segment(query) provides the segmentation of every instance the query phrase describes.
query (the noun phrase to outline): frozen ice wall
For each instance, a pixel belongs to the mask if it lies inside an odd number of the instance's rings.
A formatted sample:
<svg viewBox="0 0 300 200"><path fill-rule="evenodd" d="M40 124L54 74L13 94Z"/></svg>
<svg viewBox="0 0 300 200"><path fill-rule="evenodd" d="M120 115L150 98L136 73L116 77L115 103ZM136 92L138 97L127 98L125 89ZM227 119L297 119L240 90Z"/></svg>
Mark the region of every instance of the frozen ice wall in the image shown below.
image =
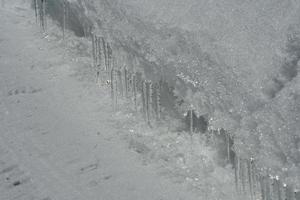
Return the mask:
<svg viewBox="0 0 300 200"><path fill-rule="evenodd" d="M153 81L166 80L173 86L175 95L184 100L183 104L173 106L178 116L192 106L201 115L209 115L211 128L223 128L236 135L236 149L242 154L256 158L262 165L272 167L277 173L285 174L297 171L299 176L300 160L299 100L300 36L300 0L248 0L242 1L236 0L113 0L69 0L69 9L68 28L74 31L76 35L89 37L91 33L103 36L112 43L115 61L115 65L143 72L144 77ZM60 23L62 22L62 0L49 1L48 11L50 15Z"/></svg>

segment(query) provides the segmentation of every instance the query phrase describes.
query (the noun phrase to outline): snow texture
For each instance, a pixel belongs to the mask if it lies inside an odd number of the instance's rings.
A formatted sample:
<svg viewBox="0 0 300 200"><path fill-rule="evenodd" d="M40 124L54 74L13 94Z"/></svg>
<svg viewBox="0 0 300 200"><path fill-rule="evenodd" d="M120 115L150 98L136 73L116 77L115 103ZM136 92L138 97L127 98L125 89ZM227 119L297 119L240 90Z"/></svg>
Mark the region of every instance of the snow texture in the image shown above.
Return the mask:
<svg viewBox="0 0 300 200"><path fill-rule="evenodd" d="M109 0L61 0L53 1L47 0L45 5L39 4L38 20L48 40L57 44L61 42L73 55L73 60L85 67L76 69L76 75L82 79L93 74L102 87L109 86L110 92L102 103L107 105L112 104L116 114L111 117L120 124L115 128L122 133L122 137L129 143L129 148L140 154L145 164L153 162L163 167L163 173L175 181L191 187L201 199L299 199L300 177L300 100L300 80L299 76L300 64L300 3L295 0L282 1L278 0L241 1L237 0L189 0L184 2L177 0ZM28 91L44 91L39 88L20 88L7 91L9 96L24 94ZM62 65L57 72L57 77L66 76L68 65ZM97 169L98 163L82 167L83 171ZM20 0L13 4L2 1L3 7L13 7L20 4ZM144 119L152 129L138 122L140 117ZM31 1L33 10L37 5ZM234 181L238 195L233 189ZM193 199L190 195L182 199ZM23 1L23 6L30 2ZM86 121L83 116L79 121Z"/></svg>

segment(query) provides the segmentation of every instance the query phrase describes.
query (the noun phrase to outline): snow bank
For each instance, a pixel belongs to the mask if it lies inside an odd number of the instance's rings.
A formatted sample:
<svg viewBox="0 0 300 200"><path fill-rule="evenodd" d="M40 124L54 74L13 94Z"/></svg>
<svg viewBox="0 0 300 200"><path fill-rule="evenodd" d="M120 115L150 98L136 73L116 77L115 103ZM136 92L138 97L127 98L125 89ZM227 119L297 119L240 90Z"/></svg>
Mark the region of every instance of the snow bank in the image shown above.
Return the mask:
<svg viewBox="0 0 300 200"><path fill-rule="evenodd" d="M74 0L68 2L69 12L67 26L79 36L89 36L93 34L105 37L112 45L115 61L119 68L126 67L135 71L142 72L145 79L149 79L153 81L165 80L174 87L174 95L184 100L184 104L173 105L178 117L182 119L182 112L191 107L197 110L198 115L208 115L210 119L210 126L215 129L223 128L236 135L236 149L240 154L257 159L264 166L268 166L283 176L290 176L299 175L300 162L299 97L300 23L299 1L293 0L264 0L252 1L226 0L189 0L183 2L179 0L129 0L125 1L117 0ZM48 2L48 13L61 24L62 20L62 0ZM174 104L175 99L169 99Z"/></svg>

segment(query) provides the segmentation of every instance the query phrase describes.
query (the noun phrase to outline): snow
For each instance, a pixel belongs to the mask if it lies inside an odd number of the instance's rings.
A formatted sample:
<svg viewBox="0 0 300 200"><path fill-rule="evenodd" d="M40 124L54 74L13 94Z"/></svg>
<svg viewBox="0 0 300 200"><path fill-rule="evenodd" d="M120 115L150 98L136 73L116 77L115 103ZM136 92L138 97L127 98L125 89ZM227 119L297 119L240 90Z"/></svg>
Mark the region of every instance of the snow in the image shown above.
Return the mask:
<svg viewBox="0 0 300 200"><path fill-rule="evenodd" d="M59 29L49 19L48 34L42 33L36 24L31 10L21 4L7 5L0 11L0 49L1 53L0 62L0 83L1 87L0 118L1 131L0 140L1 147L0 160L0 199L8 200L15 199L69 200L84 199L183 199L235 199L236 195L234 191L232 174L231 170L216 166L210 156L214 155L214 151L207 147L196 136L192 146L190 138L187 133L173 137L176 132L165 129L160 133L148 128L140 118L129 112L130 108L115 113L112 108L110 95L106 86L98 87L95 83L94 69L90 65L90 56L84 53L85 49L86 39L78 39L70 32L63 41ZM10 176L14 180L6 180Z"/></svg>
<svg viewBox="0 0 300 200"><path fill-rule="evenodd" d="M299 104L297 100L299 84L299 12L299 1L291 0L284 1L276 0L246 1L241 2L237 0L224 1L216 0L207 1L197 0L182 1L176 0L145 0L139 1L133 0L123 1L119 0L101 1L86 0L77 2L85 11L86 17L92 21L93 30L96 34L103 35L115 44L114 50L117 60L123 58L120 62L143 72L145 77L155 82L160 78L164 79L174 86L176 96L184 100L185 104L178 108L173 108L182 114L192 107L201 115L209 115L211 129L223 128L235 135L237 141L235 147L237 152L246 158L254 157L260 166L270 168L282 178L287 177L299 185L299 162L299 109ZM137 64L130 61L132 57L138 60ZM125 60L123 54L131 55ZM290 172L287 176L286 169Z"/></svg>
<svg viewBox="0 0 300 200"><path fill-rule="evenodd" d="M9 1L2 0L1 25L1 66L1 96L4 100L0 104L3 135L0 139L15 158L8 162L15 163L32 178L32 184L40 186L35 193L55 199L164 199L239 199L234 189L233 170L225 162L221 144L211 145L210 138L205 135L191 135L183 130L183 115L190 110L195 110L197 117L202 116L209 120L209 130L226 130L235 140L234 149L240 159L242 182L247 162L243 159L254 160L262 174L280 179L285 184L300 188L299 89L300 50L299 1L293 0L226 1L214 0L189 0L184 2L177 0L126 0L76 0L68 1L67 14L63 16L62 1L48 1L47 10L50 17L47 22L47 34L39 32L28 0ZM91 65L91 35L103 37L113 49L113 64L118 68L142 73L142 77L153 83L163 80L175 89L172 94L166 94L162 110L171 114L151 128L141 121L143 116L136 113L132 102L118 99L118 105L114 105L108 92L108 85L95 86L96 79L95 70ZM61 28L64 16L67 22L64 40ZM183 103L178 103L175 97L182 99ZM66 190L60 189L67 185ZM266 182L276 180L272 178ZM240 194L242 199L247 198Z"/></svg>

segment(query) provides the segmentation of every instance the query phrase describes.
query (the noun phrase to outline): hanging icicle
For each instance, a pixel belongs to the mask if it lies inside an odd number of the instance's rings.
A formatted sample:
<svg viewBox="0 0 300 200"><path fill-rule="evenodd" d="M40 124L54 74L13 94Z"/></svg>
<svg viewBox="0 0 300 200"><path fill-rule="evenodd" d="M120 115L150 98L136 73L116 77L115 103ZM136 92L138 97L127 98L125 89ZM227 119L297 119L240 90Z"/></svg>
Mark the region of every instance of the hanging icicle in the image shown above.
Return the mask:
<svg viewBox="0 0 300 200"><path fill-rule="evenodd" d="M96 61L95 63L96 57L95 59L96 55L96 52L95 54L96 50L96 43L95 45L96 38L95 34L92 34L92 55L93 59L92 57L93 61L93 66L97 65L96 64Z"/></svg>
<svg viewBox="0 0 300 200"><path fill-rule="evenodd" d="M111 96L113 104L113 107L116 111L118 104L118 87L117 89L118 82L117 71L113 68L115 67L112 67L110 73L111 81L110 79L111 83L110 82L111 86Z"/></svg>
<svg viewBox="0 0 300 200"><path fill-rule="evenodd" d="M260 188L261 198L262 200L266 200L266 190L265 177L264 176L260 176L259 178Z"/></svg>
<svg viewBox="0 0 300 200"><path fill-rule="evenodd" d="M112 56L112 50L108 42L107 44L107 67L109 70L111 66Z"/></svg>
<svg viewBox="0 0 300 200"><path fill-rule="evenodd" d="M247 171L246 173L247 168L246 165L246 161L243 159L241 159L240 162L240 175L242 190L244 195L246 195L247 194L246 189L246 177Z"/></svg>
<svg viewBox="0 0 300 200"><path fill-rule="evenodd" d="M97 51L97 55L98 59L97 57L98 62L96 67L97 73L97 82L98 84L101 80L100 79L100 72L102 71L101 68L102 58L101 60L102 54L101 41L101 37L98 37L97 41L97 45L96 45L98 50Z"/></svg>
<svg viewBox="0 0 300 200"><path fill-rule="evenodd" d="M40 2L41 8L39 9L40 13L40 23L41 27L44 32L46 31L46 0L41 0L41 4Z"/></svg>
<svg viewBox="0 0 300 200"><path fill-rule="evenodd" d="M278 176L276 176L275 179L275 185L274 183L275 191L274 189L275 193L276 198L277 197L276 199L279 200L284 200L282 197L282 185L283 185Z"/></svg>
<svg viewBox="0 0 300 200"><path fill-rule="evenodd" d="M42 29L43 25L43 7L44 1L42 0L40 0L40 3L38 4L39 8L39 18L40 26Z"/></svg>
<svg viewBox="0 0 300 200"><path fill-rule="evenodd" d="M65 35L66 25L66 0L64 0L63 3L63 39L65 39Z"/></svg>
<svg viewBox="0 0 300 200"><path fill-rule="evenodd" d="M150 96L151 104L151 112L153 120L156 119L154 120L158 121L157 112L157 105L158 107L157 102L158 104L157 99L158 94L157 91L158 93L157 89L158 85L157 83L152 83L151 88L151 98Z"/></svg>
<svg viewBox="0 0 300 200"><path fill-rule="evenodd" d="M142 80L141 97L142 97L141 101L142 99L142 110L145 121L147 119L146 110L146 86L145 81Z"/></svg>
<svg viewBox="0 0 300 200"><path fill-rule="evenodd" d="M102 40L102 44L103 50L104 60L105 70L108 71L109 70L108 65L108 61L107 50L107 46L105 41L103 37Z"/></svg>
<svg viewBox="0 0 300 200"><path fill-rule="evenodd" d="M118 94L122 97L124 97L123 87L122 74L122 70L118 70L117 73L118 81L118 85L117 85L119 93L118 91Z"/></svg>
<svg viewBox="0 0 300 200"><path fill-rule="evenodd" d="M258 172L253 158L251 156L250 161L251 171L252 189L253 199L255 200L258 198L259 190L258 192L259 188L258 177Z"/></svg>
<svg viewBox="0 0 300 200"><path fill-rule="evenodd" d="M253 175L252 175L253 173L252 162L251 160L247 160L246 162L247 166L248 178L249 192L251 199L252 200L253 200L254 196L253 191Z"/></svg>
<svg viewBox="0 0 300 200"><path fill-rule="evenodd" d="M133 76L133 92L134 106L135 111L137 112L137 76L135 73Z"/></svg>
<svg viewBox="0 0 300 200"><path fill-rule="evenodd" d="M98 55L97 53L98 60L97 67L98 65L98 70L100 70L100 68L102 61L102 50L101 45L102 41L101 43L102 37L98 37L97 44L98 52L97 50Z"/></svg>
<svg viewBox="0 0 300 200"><path fill-rule="evenodd" d="M124 77L125 91L125 97L128 98L128 72L126 68L124 68Z"/></svg>
<svg viewBox="0 0 300 200"><path fill-rule="evenodd" d="M147 118L147 122L151 127L151 108L152 110L151 105L151 85L152 85L151 81L147 81L145 82L146 86L146 112Z"/></svg>
<svg viewBox="0 0 300 200"><path fill-rule="evenodd" d="M230 163L231 157L231 141L230 138L231 140L230 135L228 132L225 132L226 147L227 153L227 162Z"/></svg>
<svg viewBox="0 0 300 200"><path fill-rule="evenodd" d="M161 95L162 85L162 81L159 81L157 89L157 93L156 97L158 98L156 98L157 104L156 102L157 106L157 112L156 110L157 114L157 118L158 120L161 119Z"/></svg>
<svg viewBox="0 0 300 200"><path fill-rule="evenodd" d="M95 39L95 63L94 67L96 68L98 63L98 37L96 34Z"/></svg>
<svg viewBox="0 0 300 200"><path fill-rule="evenodd" d="M189 111L189 122L190 134L192 135L194 131L194 128L193 119L194 121L193 116L193 111L191 108Z"/></svg>
<svg viewBox="0 0 300 200"><path fill-rule="evenodd" d="M257 169L254 162L253 163L253 186L254 200L259 199L260 195L260 187L259 178L259 174L257 173Z"/></svg>
<svg viewBox="0 0 300 200"><path fill-rule="evenodd" d="M130 71L128 71L128 96L131 100L132 99L133 93L133 73Z"/></svg>
<svg viewBox="0 0 300 200"><path fill-rule="evenodd" d="M239 179L240 169L240 160L238 156L235 156L234 168L235 176L235 180L236 190L239 194L240 192L240 183Z"/></svg>
<svg viewBox="0 0 300 200"><path fill-rule="evenodd" d="M114 78L115 80L114 73L114 67L113 69L112 67L111 71L110 75L111 73L110 79L111 93L111 100L112 98L113 107L115 107L114 103L115 101L115 95L114 91L115 93L114 89L115 85L114 84Z"/></svg>
<svg viewBox="0 0 300 200"><path fill-rule="evenodd" d="M265 180L266 182L266 200L272 200L272 195L273 197L272 193L272 189L271 191L272 187L272 178L271 180L269 175Z"/></svg>
<svg viewBox="0 0 300 200"><path fill-rule="evenodd" d="M38 7L38 0L34 0L34 5L35 13L36 23L38 23L38 12L39 14Z"/></svg>

